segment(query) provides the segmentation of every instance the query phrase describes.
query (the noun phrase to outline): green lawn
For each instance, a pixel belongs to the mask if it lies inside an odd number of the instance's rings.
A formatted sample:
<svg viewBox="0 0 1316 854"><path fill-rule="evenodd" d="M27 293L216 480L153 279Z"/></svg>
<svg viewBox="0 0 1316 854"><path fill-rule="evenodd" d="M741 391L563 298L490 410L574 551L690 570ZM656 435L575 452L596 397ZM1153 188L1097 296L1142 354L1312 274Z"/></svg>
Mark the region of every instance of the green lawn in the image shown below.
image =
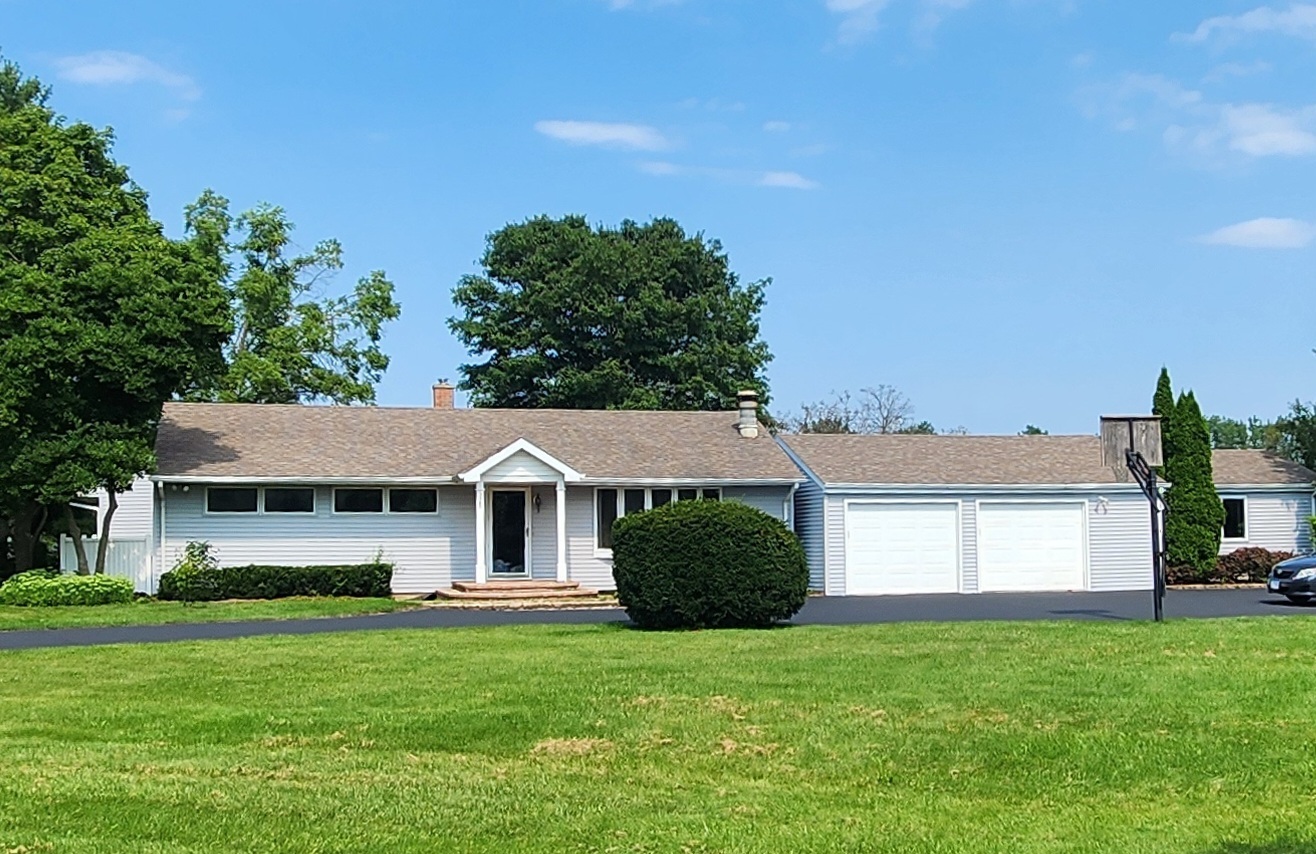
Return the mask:
<svg viewBox="0 0 1316 854"><path fill-rule="evenodd" d="M295 597L273 601L220 602L188 604L143 599L130 604L93 606L39 607L0 606L0 630L136 625L345 616L387 612L413 606L384 598L325 598Z"/></svg>
<svg viewBox="0 0 1316 854"><path fill-rule="evenodd" d="M1218 621L805 627L765 632L640 633L613 626L547 626L367 633L0 653L0 851L46 852L712 852L1146 852L1150 854L1273 854L1316 851L1316 753L1308 743L1316 701L1316 620L1293 618Z"/></svg>

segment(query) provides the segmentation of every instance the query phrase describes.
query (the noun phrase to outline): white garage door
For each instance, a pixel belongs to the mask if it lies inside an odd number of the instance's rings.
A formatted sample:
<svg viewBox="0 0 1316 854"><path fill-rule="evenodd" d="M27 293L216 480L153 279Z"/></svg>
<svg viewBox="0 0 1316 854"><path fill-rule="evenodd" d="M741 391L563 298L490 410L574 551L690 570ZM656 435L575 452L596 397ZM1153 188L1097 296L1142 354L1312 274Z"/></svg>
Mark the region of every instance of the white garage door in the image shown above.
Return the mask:
<svg viewBox="0 0 1316 854"><path fill-rule="evenodd" d="M1071 502L1041 503L1013 502L978 504L977 537L978 579L980 591L1063 591L1084 589L1086 504Z"/></svg>
<svg viewBox="0 0 1316 854"><path fill-rule="evenodd" d="M922 593L952 593L959 591L959 505L951 503L850 503L846 510L846 594L851 595Z"/></svg>

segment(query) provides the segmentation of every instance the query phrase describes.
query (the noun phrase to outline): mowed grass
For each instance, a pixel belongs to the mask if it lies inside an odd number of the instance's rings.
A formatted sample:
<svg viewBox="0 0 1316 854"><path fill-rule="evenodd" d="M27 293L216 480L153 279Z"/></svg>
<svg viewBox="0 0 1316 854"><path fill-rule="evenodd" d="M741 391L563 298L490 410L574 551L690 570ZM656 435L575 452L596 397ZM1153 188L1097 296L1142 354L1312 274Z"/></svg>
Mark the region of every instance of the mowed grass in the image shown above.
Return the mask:
<svg viewBox="0 0 1316 854"><path fill-rule="evenodd" d="M0 653L0 851L50 852L833 852L1116 852L1246 854L1316 851L1316 760L1308 742L1316 700L1316 621L1295 617L1263 620L801 627L765 632L642 633L615 626L547 626L384 632Z"/></svg>
<svg viewBox="0 0 1316 854"><path fill-rule="evenodd" d="M237 601L188 604L144 599L120 605L43 607L0 606L0 631L8 630L208 622L335 617L389 612L415 606L385 598L295 597L272 601Z"/></svg>

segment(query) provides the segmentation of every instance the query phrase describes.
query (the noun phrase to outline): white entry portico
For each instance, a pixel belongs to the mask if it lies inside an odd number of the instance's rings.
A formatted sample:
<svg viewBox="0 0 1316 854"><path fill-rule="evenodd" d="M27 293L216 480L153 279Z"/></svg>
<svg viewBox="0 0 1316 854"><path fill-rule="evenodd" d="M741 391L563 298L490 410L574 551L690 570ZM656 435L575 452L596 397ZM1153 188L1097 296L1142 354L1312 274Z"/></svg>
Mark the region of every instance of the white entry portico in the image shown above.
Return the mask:
<svg viewBox="0 0 1316 854"><path fill-rule="evenodd" d="M517 507L521 507L525 522L524 529L523 563L518 567L511 563L511 570L495 573L499 577L529 577L532 572L531 514L537 509L534 488L551 484L555 490L555 574L558 581L568 581L566 494L567 483L581 483L583 475L522 437L457 477L460 482L473 484L475 491L476 582L487 582L494 567L508 569L508 561L495 562L495 550L501 548L514 553L516 548L514 527Z"/></svg>

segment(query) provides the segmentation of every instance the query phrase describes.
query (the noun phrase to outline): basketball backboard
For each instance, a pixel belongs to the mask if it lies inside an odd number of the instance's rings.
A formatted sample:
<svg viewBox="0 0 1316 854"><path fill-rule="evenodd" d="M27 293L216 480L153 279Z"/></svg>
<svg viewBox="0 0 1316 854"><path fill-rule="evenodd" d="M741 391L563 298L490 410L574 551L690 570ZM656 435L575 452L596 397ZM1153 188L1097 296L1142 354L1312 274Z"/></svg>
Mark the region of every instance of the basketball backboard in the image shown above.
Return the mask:
<svg viewBox="0 0 1316 854"><path fill-rule="evenodd" d="M1160 417L1153 415L1125 415L1121 416L1102 416L1100 420L1102 466L1122 470L1126 464L1126 451L1131 450L1140 453L1149 466L1157 467L1164 464L1162 446Z"/></svg>

